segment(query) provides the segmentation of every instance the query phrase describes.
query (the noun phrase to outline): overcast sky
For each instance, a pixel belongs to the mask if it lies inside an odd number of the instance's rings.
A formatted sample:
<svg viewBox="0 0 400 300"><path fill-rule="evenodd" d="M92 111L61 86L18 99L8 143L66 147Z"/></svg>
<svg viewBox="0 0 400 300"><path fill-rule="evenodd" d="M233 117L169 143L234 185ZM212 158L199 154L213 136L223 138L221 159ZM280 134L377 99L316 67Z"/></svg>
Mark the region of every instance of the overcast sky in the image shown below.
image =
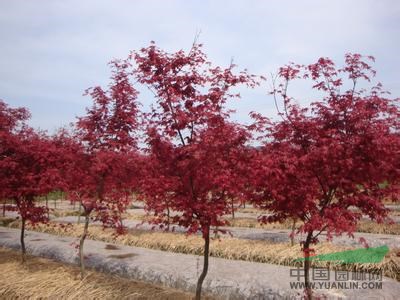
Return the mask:
<svg viewBox="0 0 400 300"><path fill-rule="evenodd" d="M268 75L287 62L311 63L321 56L333 58L337 62L342 62L344 53L353 52L376 56L377 77L394 96L400 97L400 1L347 1L297 1L216 1L185 0L132 1L72 1L42 0L32 1L0 0L0 98L13 106L26 106L32 113L31 125L52 131L73 121L91 102L89 98L82 96L84 90L94 85L106 85L110 74L106 63L113 58L125 58L131 50L147 46L152 39L161 47L170 51L189 49L197 31L201 30L200 40L210 60L216 64L227 66L233 56L236 64L256 74ZM273 117L275 113L272 99L267 95L268 84L255 90L243 92L243 99L230 105L238 111L234 118L243 122L248 121L247 113L254 110ZM152 100L144 94L141 100L146 107ZM302 96L306 97L306 91L302 91Z"/></svg>

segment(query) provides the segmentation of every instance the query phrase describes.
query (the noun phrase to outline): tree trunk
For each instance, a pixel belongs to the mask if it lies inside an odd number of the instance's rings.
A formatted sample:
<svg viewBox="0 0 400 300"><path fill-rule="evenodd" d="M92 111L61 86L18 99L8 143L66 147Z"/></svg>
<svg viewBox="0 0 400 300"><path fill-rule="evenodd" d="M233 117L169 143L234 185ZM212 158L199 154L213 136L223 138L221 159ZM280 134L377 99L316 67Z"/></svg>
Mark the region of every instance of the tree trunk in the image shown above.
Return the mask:
<svg viewBox="0 0 400 300"><path fill-rule="evenodd" d="M169 232L170 226L170 210L168 205L167 208L167 223L168 221L167 225L167 229Z"/></svg>
<svg viewBox="0 0 400 300"><path fill-rule="evenodd" d="M47 216L49 219L49 213L48 198L48 193L45 197L46 206L47 212Z"/></svg>
<svg viewBox="0 0 400 300"><path fill-rule="evenodd" d="M3 217L5 217L6 205L6 201L4 198L3 203Z"/></svg>
<svg viewBox="0 0 400 300"><path fill-rule="evenodd" d="M204 258L203 269L201 274L198 280L196 290L196 295L195 299L198 300L199 300L201 299L201 295L202 285L205 278L207 274L208 270L209 248L210 238L209 233L210 227L208 227L206 236L204 238L205 242L204 247Z"/></svg>
<svg viewBox="0 0 400 300"><path fill-rule="evenodd" d="M85 266L84 263L84 255L83 250L84 242L86 238L88 232L89 220L89 216L87 213L85 216L85 220L84 229L83 233L80 239L79 251L80 265L81 279L85 278L84 277Z"/></svg>
<svg viewBox="0 0 400 300"><path fill-rule="evenodd" d="M22 263L25 263L26 259L26 250L24 238L25 236L25 227L26 221L23 217L22 219L21 230L20 239L21 247L21 251Z"/></svg>
<svg viewBox="0 0 400 300"><path fill-rule="evenodd" d="M311 264L310 257L310 249L309 247L310 245L313 232L309 232L305 241L303 250L305 254L304 267L304 273L305 291L306 299L311 300L312 298L312 289L310 285L310 268Z"/></svg>
<svg viewBox="0 0 400 300"><path fill-rule="evenodd" d="M291 243L292 248L294 245L294 237L296 226L296 219L293 218L292 228L290 229L292 229L290 237Z"/></svg>
<svg viewBox="0 0 400 300"><path fill-rule="evenodd" d="M234 201L232 198L231 203L232 217L233 220L235 218L234 207Z"/></svg>
<svg viewBox="0 0 400 300"><path fill-rule="evenodd" d="M81 203L79 201L78 213L78 217L77 224L80 224L81 215L81 211L82 207Z"/></svg>

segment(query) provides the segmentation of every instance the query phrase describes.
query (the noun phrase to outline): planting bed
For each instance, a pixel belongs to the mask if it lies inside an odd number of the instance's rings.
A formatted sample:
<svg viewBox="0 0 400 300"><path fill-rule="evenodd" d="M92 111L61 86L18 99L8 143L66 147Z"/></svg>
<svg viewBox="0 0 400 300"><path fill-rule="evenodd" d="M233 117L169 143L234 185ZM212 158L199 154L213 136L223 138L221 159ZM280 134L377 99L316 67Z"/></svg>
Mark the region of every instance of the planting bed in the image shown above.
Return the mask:
<svg viewBox="0 0 400 300"><path fill-rule="evenodd" d="M96 269L129 278L188 291L194 290L202 259L195 255L187 255L134 247L115 245L111 246L107 243L89 240L87 244L87 265ZM290 267L259 263L229 260L217 258L211 258L210 265L210 272L204 283L204 292L217 297L227 299L243 299L247 298L262 299L271 297L282 298L290 296L299 296L299 291L291 290L289 283L296 279L290 278ZM59 237L47 234L29 231L26 238L29 253L36 256L42 256L66 263L77 264L77 253L73 245L76 240L70 237ZM318 292L331 297L361 297L366 298L374 296L376 298L395 299L400 293L400 283L388 278L384 278L382 290L322 290ZM1 227L0 232L0 246L17 249L19 248L19 230ZM330 277L334 279L334 274Z"/></svg>

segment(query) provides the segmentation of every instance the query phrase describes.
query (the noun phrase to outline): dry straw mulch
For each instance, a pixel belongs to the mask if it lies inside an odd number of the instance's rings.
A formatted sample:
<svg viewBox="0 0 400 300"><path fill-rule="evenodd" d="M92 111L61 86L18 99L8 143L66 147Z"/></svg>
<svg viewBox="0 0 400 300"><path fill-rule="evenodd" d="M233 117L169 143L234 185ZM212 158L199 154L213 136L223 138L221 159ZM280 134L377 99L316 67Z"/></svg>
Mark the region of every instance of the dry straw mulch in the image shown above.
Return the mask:
<svg viewBox="0 0 400 300"><path fill-rule="evenodd" d="M291 247L289 243L275 243L264 241L250 240L224 237L220 239L212 239L210 247L210 256L236 260L241 260L290 266L299 266L302 264L294 261L294 260L303 256L299 243ZM88 237L90 239L131 246L141 247L179 253L201 255L203 252L203 239L199 236L194 235L189 236L179 233L149 231L137 230L130 230L126 235L115 236L114 230L108 229L104 229L99 226L90 226ZM377 264L362 264L342 265L326 262L318 262L314 265L324 267L329 266L334 269L339 269L354 270L368 272L377 272L382 271L387 276L400 281L400 249L391 249L382 262ZM42 225L35 226L34 230L63 236L79 237L83 230L83 225L73 224L65 228L54 225ZM315 245L315 255L324 254L352 249L351 247L345 247L326 242ZM19 227L19 222L9 224L13 227Z"/></svg>
<svg viewBox="0 0 400 300"><path fill-rule="evenodd" d="M98 272L89 269L84 279L80 281L79 268L75 266L63 264L46 259L34 257L29 257L24 265L21 262L21 258L19 253L15 251L5 249L0 247L0 299L170 299L187 300L191 299L193 295L168 288L131 280Z"/></svg>
<svg viewBox="0 0 400 300"><path fill-rule="evenodd" d="M367 220L361 220L357 226L357 232L371 233L378 234L387 234L400 235L400 223L389 224L387 223L378 224L374 222ZM288 220L282 223L275 223L261 224L254 218L236 218L234 219L228 219L230 223L230 226L237 227L257 228L272 229L292 229L292 221ZM300 222L296 222L296 227L300 226Z"/></svg>
<svg viewBox="0 0 400 300"><path fill-rule="evenodd" d="M293 222L292 220L288 220L281 223L278 222L274 223L260 224L257 219L253 217L238 217L232 218L228 217L229 226L234 227L256 228L269 229L292 229ZM357 232L371 233L378 234L387 234L400 235L400 223L389 224L387 223L378 224L374 222L367 220L361 220L357 226ZM151 218L145 215L133 214L125 214L125 219L135 220L146 221ZM300 222L296 222L296 227L301 226ZM390 215L396 216L395 212Z"/></svg>

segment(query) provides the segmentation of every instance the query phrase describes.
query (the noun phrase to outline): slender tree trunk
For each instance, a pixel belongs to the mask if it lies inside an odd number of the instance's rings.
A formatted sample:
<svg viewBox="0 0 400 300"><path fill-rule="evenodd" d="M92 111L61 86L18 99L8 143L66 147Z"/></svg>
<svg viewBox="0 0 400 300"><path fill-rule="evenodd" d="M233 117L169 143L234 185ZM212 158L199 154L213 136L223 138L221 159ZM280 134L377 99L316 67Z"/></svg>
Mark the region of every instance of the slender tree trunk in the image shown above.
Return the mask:
<svg viewBox="0 0 400 300"><path fill-rule="evenodd" d="M236 218L235 217L234 206L234 201L232 198L231 203L231 207L232 215L232 219Z"/></svg>
<svg viewBox="0 0 400 300"><path fill-rule="evenodd" d="M79 211L77 224L80 224L81 215L81 211L82 207L81 203L79 201L78 213Z"/></svg>
<svg viewBox="0 0 400 300"><path fill-rule="evenodd" d="M48 198L48 194L45 196L45 200L47 212L47 216L49 219L49 213Z"/></svg>
<svg viewBox="0 0 400 300"><path fill-rule="evenodd" d="M167 208L167 223L168 221L167 227L168 232L170 228L170 210L168 205Z"/></svg>
<svg viewBox="0 0 400 300"><path fill-rule="evenodd" d="M87 213L85 216L85 220L84 229L83 233L80 239L79 251L80 265L81 279L85 278L84 277L85 266L84 263L84 255L83 250L84 242L86 238L88 232L89 220L89 216Z"/></svg>
<svg viewBox="0 0 400 300"><path fill-rule="evenodd" d="M4 198L3 203L3 217L5 217L6 205L6 201Z"/></svg>
<svg viewBox="0 0 400 300"><path fill-rule="evenodd" d="M304 267L304 275L305 289L306 299L310 300L313 299L312 296L312 289L310 285L310 268L311 264L310 257L310 249L309 247L310 245L313 232L309 232L307 236L306 240L304 244L304 248L303 250L305 254Z"/></svg>
<svg viewBox="0 0 400 300"><path fill-rule="evenodd" d="M22 263L25 263L26 259L26 250L24 238L25 236L25 227L26 221L23 217L22 219L21 230L20 239L21 247L21 251Z"/></svg>
<svg viewBox="0 0 400 300"><path fill-rule="evenodd" d="M54 209L58 208L57 207L57 200L55 197L54 202Z"/></svg>
<svg viewBox="0 0 400 300"><path fill-rule="evenodd" d="M294 245L294 235L296 227L296 220L297 219L293 218L292 226L291 231L292 229L290 237L291 243L292 248Z"/></svg>
<svg viewBox="0 0 400 300"><path fill-rule="evenodd" d="M202 299L201 298L201 294L202 286L204 280L206 276L208 271L209 259L209 248L210 238L209 233L210 227L208 227L206 236L204 238L205 242L204 247L204 258L203 269L201 274L198 280L196 290L196 295L195 299L198 300Z"/></svg>

